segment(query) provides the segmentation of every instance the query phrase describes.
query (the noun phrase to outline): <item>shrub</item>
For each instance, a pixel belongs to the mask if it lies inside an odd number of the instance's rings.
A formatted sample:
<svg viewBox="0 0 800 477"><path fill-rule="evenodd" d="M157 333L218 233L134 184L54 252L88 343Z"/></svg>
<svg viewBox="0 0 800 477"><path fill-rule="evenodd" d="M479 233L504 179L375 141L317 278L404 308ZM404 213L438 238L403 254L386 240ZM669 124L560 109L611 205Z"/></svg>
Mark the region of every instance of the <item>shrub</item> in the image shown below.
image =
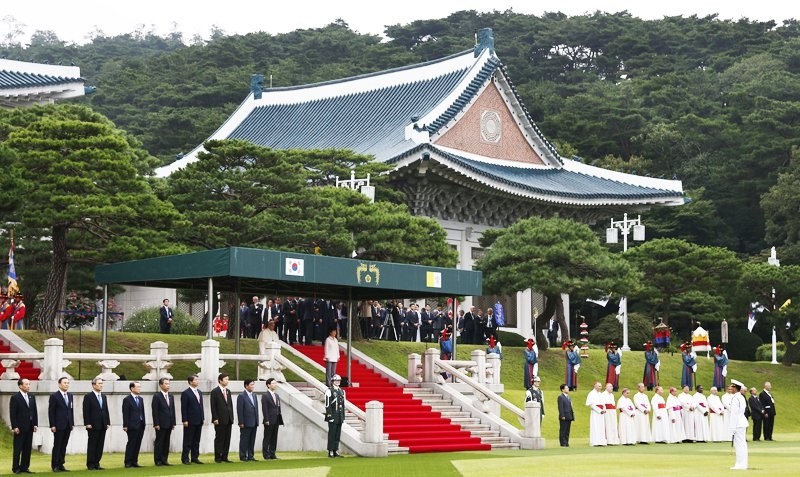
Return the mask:
<svg viewBox="0 0 800 477"><path fill-rule="evenodd" d="M126 318L123 325L123 331L129 332L148 333L160 333L160 307L141 309L133 314L130 318ZM171 329L172 334L192 335L197 334L198 330L199 322L185 313L176 310L173 317L173 321Z"/></svg>
<svg viewBox="0 0 800 477"><path fill-rule="evenodd" d="M734 359L748 361L752 361L756 359L756 350L763 342L759 336L744 329L732 328L729 332L729 342L726 348L729 358Z"/></svg>
<svg viewBox="0 0 800 477"><path fill-rule="evenodd" d="M756 349L755 356L755 361L763 361L772 362L772 347L771 342L760 346ZM776 348L776 360L781 363L785 352L785 343L778 341ZM800 352L795 356L794 363L796 364L800 364Z"/></svg>
<svg viewBox="0 0 800 477"><path fill-rule="evenodd" d="M601 346L605 346L608 342L613 341L621 347L623 343L623 328L621 323L617 320L616 315L611 314L600 320L599 324L589 331L589 337L590 343ZM643 351L645 342L652 339L652 320L642 314L628 312L628 344L632 350L636 350Z"/></svg>

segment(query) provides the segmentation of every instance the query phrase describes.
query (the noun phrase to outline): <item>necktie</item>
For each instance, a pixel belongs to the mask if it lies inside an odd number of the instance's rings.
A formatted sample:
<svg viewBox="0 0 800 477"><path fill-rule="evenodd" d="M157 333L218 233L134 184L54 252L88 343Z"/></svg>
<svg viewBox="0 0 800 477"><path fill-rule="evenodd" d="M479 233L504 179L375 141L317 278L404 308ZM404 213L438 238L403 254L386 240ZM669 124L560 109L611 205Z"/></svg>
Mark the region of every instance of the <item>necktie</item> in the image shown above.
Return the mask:
<svg viewBox="0 0 800 477"><path fill-rule="evenodd" d="M69 400L68 395L67 393L63 393L63 397L65 402L68 407L69 405Z"/></svg>
<svg viewBox="0 0 800 477"><path fill-rule="evenodd" d="M164 398L168 407L170 407L169 398L168 394L164 393Z"/></svg>
<svg viewBox="0 0 800 477"><path fill-rule="evenodd" d="M199 393L196 388L193 388L193 391L195 395L198 402L200 402L200 398Z"/></svg>
<svg viewBox="0 0 800 477"><path fill-rule="evenodd" d="M255 394L254 393L250 393L250 396L254 407L257 407L257 403Z"/></svg>
<svg viewBox="0 0 800 477"><path fill-rule="evenodd" d="M100 408L102 409L103 406L102 397L100 394L97 394L97 397Z"/></svg>
<svg viewBox="0 0 800 477"><path fill-rule="evenodd" d="M26 406L27 404L30 408L30 404L29 399L27 393L24 393L23 396L26 403Z"/></svg>

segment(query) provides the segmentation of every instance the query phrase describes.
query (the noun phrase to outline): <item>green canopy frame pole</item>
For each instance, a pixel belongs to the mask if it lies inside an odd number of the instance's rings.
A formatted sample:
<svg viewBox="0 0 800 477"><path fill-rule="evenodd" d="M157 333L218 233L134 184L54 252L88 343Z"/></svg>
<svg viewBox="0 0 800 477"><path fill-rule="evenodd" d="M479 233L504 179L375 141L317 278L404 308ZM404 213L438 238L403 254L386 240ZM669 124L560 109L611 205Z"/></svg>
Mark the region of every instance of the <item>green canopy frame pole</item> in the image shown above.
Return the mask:
<svg viewBox="0 0 800 477"><path fill-rule="evenodd" d="M208 278L208 291L207 302L208 306L207 313L207 339L213 339L213 319L214 315L213 304L214 303L213 296L214 291L213 282L213 278Z"/></svg>
<svg viewBox="0 0 800 477"><path fill-rule="evenodd" d="M105 354L106 352L107 339L108 301L108 285L104 283L103 288L103 308L101 318L101 323L98 324L101 326L101 334L102 338L101 353Z"/></svg>

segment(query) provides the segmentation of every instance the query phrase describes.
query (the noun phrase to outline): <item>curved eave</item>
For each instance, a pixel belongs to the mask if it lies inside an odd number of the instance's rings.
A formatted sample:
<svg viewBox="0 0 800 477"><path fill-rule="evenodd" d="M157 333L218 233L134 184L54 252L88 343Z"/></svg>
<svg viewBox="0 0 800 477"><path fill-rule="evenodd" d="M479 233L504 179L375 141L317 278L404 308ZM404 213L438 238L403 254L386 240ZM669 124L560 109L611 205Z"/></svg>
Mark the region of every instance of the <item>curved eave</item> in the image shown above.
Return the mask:
<svg viewBox="0 0 800 477"><path fill-rule="evenodd" d="M671 188L656 188L634 183L633 179L650 179L624 174L616 179L628 177L632 182L624 182L610 178L605 174L592 175L582 171L542 166L519 167L464 158L432 146L419 146L387 162L395 165L395 172L421 160L423 150L427 150L431 160L440 165L442 175L452 174L456 178L469 183L477 183L487 188L511 195L537 201L573 206L659 205L680 205L685 202L679 181L666 181ZM574 185L584 183L607 189L607 191L578 190ZM558 190L558 187L574 180L573 191ZM509 173L505 176L490 172L498 167ZM520 180L513 180L508 176L515 176Z"/></svg>

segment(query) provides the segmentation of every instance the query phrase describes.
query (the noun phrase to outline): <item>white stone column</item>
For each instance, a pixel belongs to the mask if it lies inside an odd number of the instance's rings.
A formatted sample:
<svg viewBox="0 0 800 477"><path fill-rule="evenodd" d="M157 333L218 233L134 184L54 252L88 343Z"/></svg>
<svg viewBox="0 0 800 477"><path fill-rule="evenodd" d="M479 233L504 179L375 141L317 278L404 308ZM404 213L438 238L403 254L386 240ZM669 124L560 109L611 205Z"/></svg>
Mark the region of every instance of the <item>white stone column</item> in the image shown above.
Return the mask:
<svg viewBox="0 0 800 477"><path fill-rule="evenodd" d="M50 338L44 341L44 349L45 353L43 363L42 373L39 379L56 381L62 377L70 377L63 369L71 363L63 358L63 340L56 338Z"/></svg>
<svg viewBox="0 0 800 477"><path fill-rule="evenodd" d="M499 355L492 353L485 356L486 364L486 379L485 383L495 385L500 384L501 380L500 372L501 362Z"/></svg>
<svg viewBox="0 0 800 477"><path fill-rule="evenodd" d="M417 383L422 382L422 378L420 374L421 356L416 353L412 353L408 355L408 359L407 378L409 383Z"/></svg>
<svg viewBox="0 0 800 477"><path fill-rule="evenodd" d="M472 377L474 380L482 384L488 383L486 373L486 355L485 351L478 349L471 351L471 361L474 361L476 364L474 373Z"/></svg>
<svg viewBox="0 0 800 477"><path fill-rule="evenodd" d="M142 377L142 380L158 381L161 377L172 380L173 376L168 371L173 363L165 359L169 351L167 343L160 341L151 343L150 348L150 354L155 358L151 361L147 361L144 366L150 371Z"/></svg>
<svg viewBox="0 0 800 477"><path fill-rule="evenodd" d="M422 382L435 382L437 374L436 375L434 360L438 358L440 352L434 348L429 348L425 350L423 358L423 365Z"/></svg>
<svg viewBox="0 0 800 477"><path fill-rule="evenodd" d="M525 403L525 407L524 411L525 415L525 420L524 427L521 433L523 437L529 437L536 438L541 437L541 418L540 420L541 407L540 403L535 401L530 401Z"/></svg>
<svg viewBox="0 0 800 477"><path fill-rule="evenodd" d="M531 336L533 336L532 321L532 290L529 288L527 289L516 293L517 303L517 327L519 330L521 335L526 339Z"/></svg>
<svg viewBox="0 0 800 477"><path fill-rule="evenodd" d="M367 443L379 443L383 441L383 403L378 401L370 401L365 405L366 413L366 419L364 433L364 441Z"/></svg>
<svg viewBox="0 0 800 477"><path fill-rule="evenodd" d="M219 342L212 339L207 339L202 342L201 347L201 358L199 363L200 371L199 376L201 380L210 381L216 384L219 373L220 367L225 364L220 361Z"/></svg>

